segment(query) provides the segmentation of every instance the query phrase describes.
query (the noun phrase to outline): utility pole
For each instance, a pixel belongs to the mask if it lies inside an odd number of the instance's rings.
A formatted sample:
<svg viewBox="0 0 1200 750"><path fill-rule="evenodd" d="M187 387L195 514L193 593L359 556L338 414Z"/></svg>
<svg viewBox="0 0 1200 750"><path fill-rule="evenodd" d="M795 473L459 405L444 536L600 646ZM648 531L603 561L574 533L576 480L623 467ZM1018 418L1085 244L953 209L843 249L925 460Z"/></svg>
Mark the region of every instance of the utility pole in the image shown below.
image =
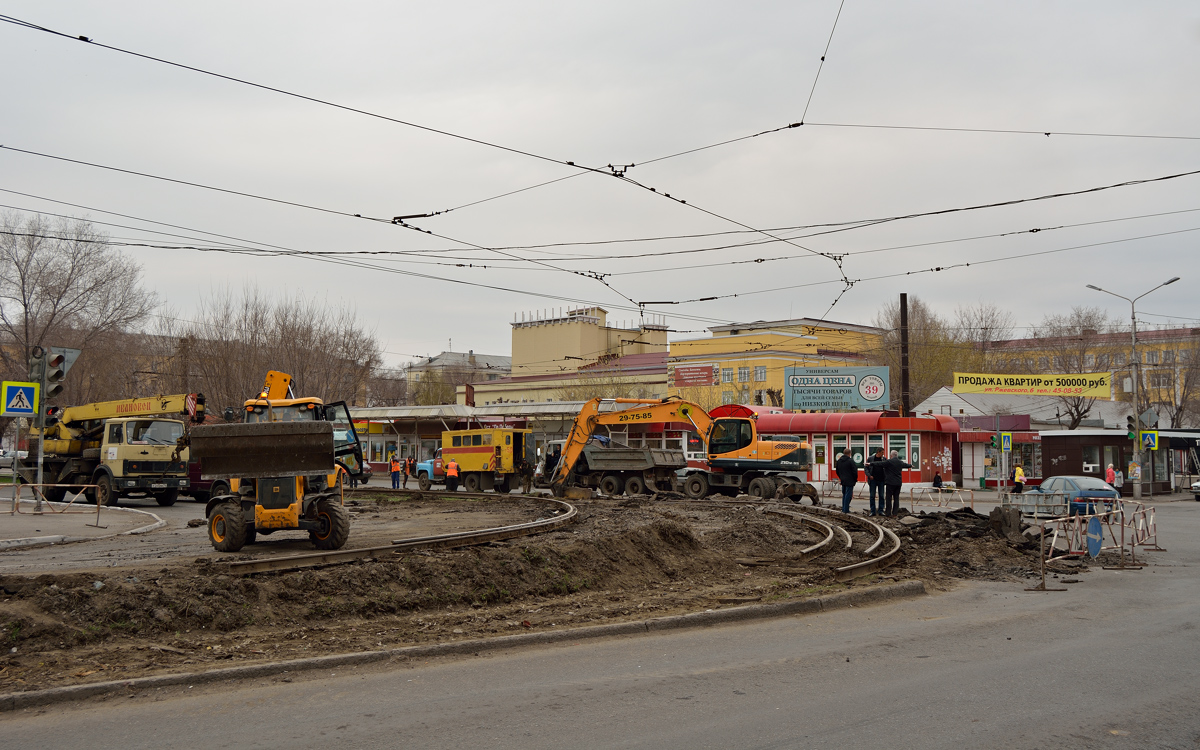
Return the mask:
<svg viewBox="0 0 1200 750"><path fill-rule="evenodd" d="M1089 284L1087 288L1114 296L1129 302L1131 306L1131 344L1132 358L1131 365L1133 377L1133 408L1134 420L1133 461L1138 467L1140 475L1142 470L1140 390L1140 358L1137 348L1136 323L1136 301L1158 289L1178 281L1181 277L1173 277L1139 296L1131 299ZM1142 483L1139 475L1133 486L1133 495L1135 500L1140 500L1142 496Z"/></svg>
<svg viewBox="0 0 1200 750"><path fill-rule="evenodd" d="M910 415L909 353L908 306L907 293L900 293L900 335L901 357L901 416L906 417Z"/></svg>

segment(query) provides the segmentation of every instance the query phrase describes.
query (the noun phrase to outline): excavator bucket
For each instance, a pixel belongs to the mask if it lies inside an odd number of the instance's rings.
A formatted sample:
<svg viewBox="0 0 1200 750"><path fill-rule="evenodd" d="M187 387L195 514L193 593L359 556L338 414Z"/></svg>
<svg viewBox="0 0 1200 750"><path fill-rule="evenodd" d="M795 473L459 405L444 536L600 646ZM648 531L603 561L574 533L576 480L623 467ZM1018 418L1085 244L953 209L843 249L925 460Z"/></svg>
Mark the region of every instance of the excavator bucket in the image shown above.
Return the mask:
<svg viewBox="0 0 1200 750"><path fill-rule="evenodd" d="M190 440L190 456L200 461L202 479L260 478L303 475L314 476L332 474L335 469L333 423L320 421L264 422L198 426L192 429Z"/></svg>

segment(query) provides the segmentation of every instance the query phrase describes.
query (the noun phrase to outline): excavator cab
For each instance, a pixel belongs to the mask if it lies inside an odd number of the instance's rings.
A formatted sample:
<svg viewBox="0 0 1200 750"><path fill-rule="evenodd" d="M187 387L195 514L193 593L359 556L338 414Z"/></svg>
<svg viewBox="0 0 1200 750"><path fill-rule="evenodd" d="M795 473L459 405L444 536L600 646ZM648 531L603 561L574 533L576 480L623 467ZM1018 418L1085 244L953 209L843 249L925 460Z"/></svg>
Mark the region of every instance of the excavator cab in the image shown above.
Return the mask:
<svg viewBox="0 0 1200 750"><path fill-rule="evenodd" d="M709 434L709 454L729 454L742 450L754 444L756 436L755 426L749 419L723 418L715 420Z"/></svg>

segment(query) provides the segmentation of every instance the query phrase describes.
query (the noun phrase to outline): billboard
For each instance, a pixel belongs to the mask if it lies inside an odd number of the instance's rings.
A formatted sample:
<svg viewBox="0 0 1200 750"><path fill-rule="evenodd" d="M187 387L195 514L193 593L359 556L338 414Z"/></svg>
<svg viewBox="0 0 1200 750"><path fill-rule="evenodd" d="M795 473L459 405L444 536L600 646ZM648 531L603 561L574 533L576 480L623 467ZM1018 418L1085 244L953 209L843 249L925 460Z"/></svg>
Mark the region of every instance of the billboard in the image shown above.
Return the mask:
<svg viewBox="0 0 1200 750"><path fill-rule="evenodd" d="M720 366L716 363L708 363L706 364L668 365L668 386L678 388L701 386L714 386L720 384Z"/></svg>
<svg viewBox="0 0 1200 750"><path fill-rule="evenodd" d="M978 393L1053 396L1067 396L1110 399L1111 394L1112 373L1096 373L1049 375L1014 375L954 372L953 393Z"/></svg>
<svg viewBox="0 0 1200 750"><path fill-rule="evenodd" d="M842 411L854 409L886 409L889 405L889 367L787 367L785 371L785 408L796 410L821 410Z"/></svg>

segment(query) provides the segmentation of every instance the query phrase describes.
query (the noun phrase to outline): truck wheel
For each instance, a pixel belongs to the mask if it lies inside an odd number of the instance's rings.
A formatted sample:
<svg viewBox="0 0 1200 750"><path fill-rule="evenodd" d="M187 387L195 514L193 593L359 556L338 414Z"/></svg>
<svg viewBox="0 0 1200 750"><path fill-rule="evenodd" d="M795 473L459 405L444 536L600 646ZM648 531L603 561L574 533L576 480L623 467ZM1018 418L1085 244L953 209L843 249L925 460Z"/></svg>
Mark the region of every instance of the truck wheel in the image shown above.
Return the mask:
<svg viewBox="0 0 1200 750"><path fill-rule="evenodd" d="M512 489L512 475L504 475L502 479L496 482L493 487L494 491L500 494L509 494Z"/></svg>
<svg viewBox="0 0 1200 750"><path fill-rule="evenodd" d="M328 550L336 550L344 546L348 538L350 527L350 516L343 506L331 500L326 499L317 502L317 528L309 531L310 539L317 549Z"/></svg>
<svg viewBox="0 0 1200 750"><path fill-rule="evenodd" d="M65 499L67 491L67 487L44 487L42 490L43 495L46 500L50 502L63 502Z"/></svg>
<svg viewBox="0 0 1200 750"><path fill-rule="evenodd" d="M420 490L427 491L432 487L432 483L427 472L421 472L418 476L418 485Z"/></svg>
<svg viewBox="0 0 1200 750"><path fill-rule="evenodd" d="M211 543L217 551L226 552L237 552L245 545L246 527L243 511L239 502L227 501L214 506L208 518L208 531Z"/></svg>
<svg viewBox="0 0 1200 750"><path fill-rule="evenodd" d="M209 493L210 497L217 497L230 494L229 484L223 480L216 480L210 486Z"/></svg>
<svg viewBox="0 0 1200 750"><path fill-rule="evenodd" d="M644 479L639 476L632 476L627 479L625 483L625 491L627 495L639 495L644 494L646 489Z"/></svg>
<svg viewBox="0 0 1200 750"><path fill-rule="evenodd" d="M106 475L102 475L96 479L96 487L95 491L98 503L102 505L112 507L117 505L118 499L117 493L112 485L112 480Z"/></svg>
<svg viewBox="0 0 1200 750"><path fill-rule="evenodd" d="M476 473L467 473L463 479L463 483L464 489L468 492L478 492L480 487L480 476Z"/></svg>
<svg viewBox="0 0 1200 750"><path fill-rule="evenodd" d="M751 480L748 487L748 494L752 497L763 499L769 499L773 498L775 489L774 481L768 477L758 477Z"/></svg>
<svg viewBox="0 0 1200 750"><path fill-rule="evenodd" d="M612 474L608 474L603 477L599 484L599 488L602 494L610 496L617 496L623 493L624 487L624 483L623 478L618 475Z"/></svg>
<svg viewBox="0 0 1200 750"><path fill-rule="evenodd" d="M685 494L690 498L697 499L707 496L709 488L707 477L702 474L695 474L688 477L684 482L683 486Z"/></svg>
<svg viewBox="0 0 1200 750"><path fill-rule="evenodd" d="M179 488L174 488L163 491L155 496L156 501L160 506L167 507L174 505L179 496Z"/></svg>

